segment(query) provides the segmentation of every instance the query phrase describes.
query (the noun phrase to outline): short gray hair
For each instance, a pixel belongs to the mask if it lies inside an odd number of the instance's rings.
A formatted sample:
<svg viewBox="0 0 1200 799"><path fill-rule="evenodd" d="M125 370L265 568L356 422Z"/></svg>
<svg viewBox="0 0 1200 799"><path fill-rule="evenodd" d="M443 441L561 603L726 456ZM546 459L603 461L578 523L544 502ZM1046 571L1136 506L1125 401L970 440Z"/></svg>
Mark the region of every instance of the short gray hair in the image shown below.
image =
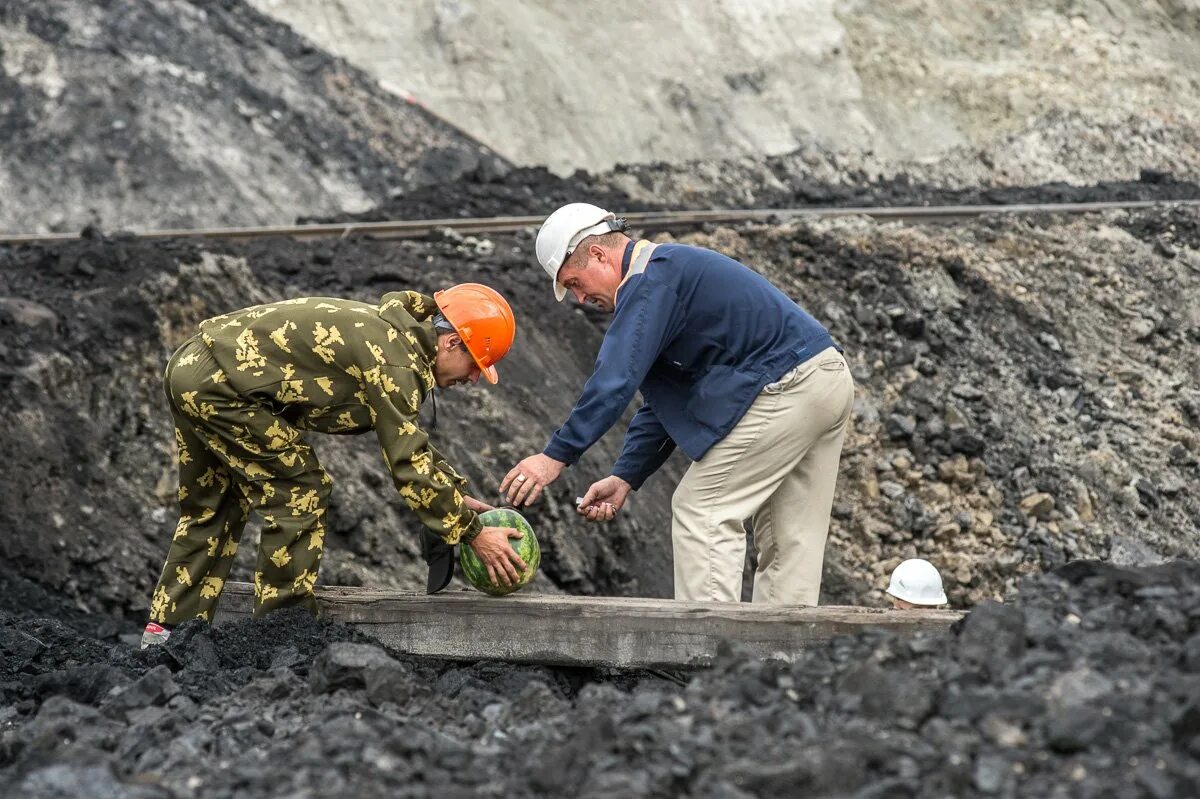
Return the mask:
<svg viewBox="0 0 1200 799"><path fill-rule="evenodd" d="M619 229L592 235L581 240L563 263L560 268L570 265L579 265L573 262L577 253L586 252L589 247L595 244L606 247L616 247L628 234L628 226L622 218L616 221L623 224Z"/></svg>

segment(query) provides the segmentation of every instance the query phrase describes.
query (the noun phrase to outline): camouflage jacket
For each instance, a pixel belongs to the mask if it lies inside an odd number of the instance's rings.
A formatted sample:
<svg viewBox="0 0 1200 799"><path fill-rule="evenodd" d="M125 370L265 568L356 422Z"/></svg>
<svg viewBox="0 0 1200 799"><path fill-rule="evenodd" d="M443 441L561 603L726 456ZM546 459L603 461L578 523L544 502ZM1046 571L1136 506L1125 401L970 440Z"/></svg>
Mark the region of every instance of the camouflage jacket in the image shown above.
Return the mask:
<svg viewBox="0 0 1200 799"><path fill-rule="evenodd" d="M436 309L432 298L413 292L396 292L385 295L379 306L343 299L308 297L251 307L201 322L201 334L230 383L242 396L260 403L299 428L337 434L355 434L374 429L399 493L430 530L450 544L471 539L482 528L477 515L462 503L466 482L439 454L417 422L419 409L434 385L432 366L436 348L436 335L431 318Z"/></svg>

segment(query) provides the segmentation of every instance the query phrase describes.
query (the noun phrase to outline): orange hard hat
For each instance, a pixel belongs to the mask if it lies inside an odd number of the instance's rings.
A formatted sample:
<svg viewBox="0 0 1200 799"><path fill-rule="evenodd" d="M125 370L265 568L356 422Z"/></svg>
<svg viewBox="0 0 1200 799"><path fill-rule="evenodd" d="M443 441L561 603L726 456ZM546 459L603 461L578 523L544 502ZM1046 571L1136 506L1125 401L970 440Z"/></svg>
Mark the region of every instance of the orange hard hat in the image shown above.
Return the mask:
<svg viewBox="0 0 1200 799"><path fill-rule="evenodd" d="M515 319L509 303L491 287L475 283L463 283L435 293L434 299L443 316L452 325L487 380L493 384L498 383L498 375L494 365L505 356L511 347L515 334Z"/></svg>

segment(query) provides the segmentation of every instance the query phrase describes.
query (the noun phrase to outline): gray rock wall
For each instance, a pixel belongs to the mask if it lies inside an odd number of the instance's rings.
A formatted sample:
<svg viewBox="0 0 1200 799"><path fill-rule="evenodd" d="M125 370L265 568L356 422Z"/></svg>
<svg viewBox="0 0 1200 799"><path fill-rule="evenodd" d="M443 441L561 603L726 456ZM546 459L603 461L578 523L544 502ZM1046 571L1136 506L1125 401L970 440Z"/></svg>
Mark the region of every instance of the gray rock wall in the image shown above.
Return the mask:
<svg viewBox="0 0 1200 799"><path fill-rule="evenodd" d="M76 231L93 222L109 229L291 224L299 214L361 212L395 192L436 180L451 180L494 156L449 125L383 91L359 71L311 46L286 28L239 2L165 2L55 0L3 4L0 16L0 232Z"/></svg>
<svg viewBox="0 0 1200 799"><path fill-rule="evenodd" d="M384 0L250 0L254 6L377 77L386 89L417 100L521 164L544 164L564 174L578 168L605 170L619 162L676 161L784 153L805 145L896 161L936 158L951 148L978 149L999 137L1037 128L1040 120L1081 112L1096 124L1137 116L1168 126L1192 124L1200 93L1200 12L1193 3L1085 0L1056 6L1030 0L1010 3L846 0L751 0L559 3L545 0L388 2ZM1026 154L1044 170L1034 183L1065 178L1035 143Z"/></svg>

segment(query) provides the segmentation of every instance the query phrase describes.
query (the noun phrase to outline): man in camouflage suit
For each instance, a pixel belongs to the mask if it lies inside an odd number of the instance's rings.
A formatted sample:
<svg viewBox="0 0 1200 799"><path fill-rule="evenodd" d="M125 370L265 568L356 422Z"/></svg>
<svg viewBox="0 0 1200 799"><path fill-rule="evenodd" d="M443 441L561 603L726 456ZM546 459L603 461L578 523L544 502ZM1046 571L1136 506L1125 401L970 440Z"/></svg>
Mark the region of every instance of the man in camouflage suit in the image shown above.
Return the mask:
<svg viewBox="0 0 1200 799"><path fill-rule="evenodd" d="M153 593L144 645L165 641L171 627L193 618L212 619L251 509L261 516L263 524L254 577L255 615L298 604L316 612L313 590L321 558L332 482L300 431L353 435L374 429L399 493L446 552L459 541L471 545L501 582L513 581L525 566L506 540L517 531L482 526L477 513L490 507L465 495L466 481L442 458L418 423L418 410L436 384L440 388L497 377L494 365L510 348L515 328L510 306L496 291L477 284L462 284L428 297L411 291L386 294L378 306L343 299L303 298L252 307L204 321L198 334L175 351L165 371L165 385L178 448L180 517L162 575Z"/></svg>

